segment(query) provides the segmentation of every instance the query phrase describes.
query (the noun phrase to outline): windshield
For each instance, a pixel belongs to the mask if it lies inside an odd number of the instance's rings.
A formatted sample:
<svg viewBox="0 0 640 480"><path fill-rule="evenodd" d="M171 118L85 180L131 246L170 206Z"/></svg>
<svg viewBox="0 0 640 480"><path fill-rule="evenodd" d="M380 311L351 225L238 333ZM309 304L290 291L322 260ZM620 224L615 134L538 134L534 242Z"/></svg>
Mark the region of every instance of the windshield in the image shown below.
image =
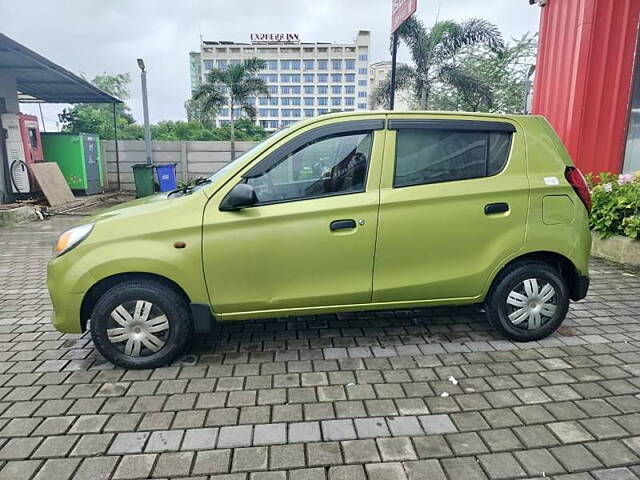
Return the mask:
<svg viewBox="0 0 640 480"><path fill-rule="evenodd" d="M290 126L277 132L262 140L240 156L235 159L207 178L207 181L195 186L192 190L197 190L203 187L203 186L214 182L241 163L247 158L252 155L254 151L263 146L265 142L278 139L286 135L290 131Z"/></svg>

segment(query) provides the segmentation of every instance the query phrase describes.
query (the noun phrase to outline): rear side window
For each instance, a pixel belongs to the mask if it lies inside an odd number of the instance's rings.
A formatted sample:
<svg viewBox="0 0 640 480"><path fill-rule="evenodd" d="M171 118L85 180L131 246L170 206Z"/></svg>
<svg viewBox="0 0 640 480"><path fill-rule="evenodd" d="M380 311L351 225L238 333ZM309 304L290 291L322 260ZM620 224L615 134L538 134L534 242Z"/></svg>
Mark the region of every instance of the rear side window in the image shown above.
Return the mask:
<svg viewBox="0 0 640 480"><path fill-rule="evenodd" d="M483 177L498 174L504 167L509 156L512 132L492 131L482 131L435 128L402 128L397 131L396 159L394 187L401 187L415 185L445 182Z"/></svg>

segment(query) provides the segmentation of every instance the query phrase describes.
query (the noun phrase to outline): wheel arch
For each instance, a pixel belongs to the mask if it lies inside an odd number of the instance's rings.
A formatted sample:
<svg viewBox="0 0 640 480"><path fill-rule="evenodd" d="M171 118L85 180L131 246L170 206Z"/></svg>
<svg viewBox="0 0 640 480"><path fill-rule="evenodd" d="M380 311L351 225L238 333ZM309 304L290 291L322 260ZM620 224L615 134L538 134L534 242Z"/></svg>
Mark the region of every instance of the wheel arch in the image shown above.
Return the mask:
<svg viewBox="0 0 640 480"><path fill-rule="evenodd" d="M517 263L530 262L537 262L546 264L557 270L566 282L569 290L571 300L578 300L582 298L581 292L580 277L578 270L572 261L564 255L555 252L547 251L535 251L521 255L511 260L502 266L495 274L492 279L487 295L493 290L496 280L504 270Z"/></svg>
<svg viewBox="0 0 640 480"><path fill-rule="evenodd" d="M85 332L88 320L98 299L107 291L114 286L124 281L135 280L153 280L161 283L174 290L184 297L187 303L191 304L191 300L185 290L172 280L168 278L158 274L142 272L128 272L124 273L120 273L106 277L97 282L87 291L82 300L80 312L80 323L82 331Z"/></svg>

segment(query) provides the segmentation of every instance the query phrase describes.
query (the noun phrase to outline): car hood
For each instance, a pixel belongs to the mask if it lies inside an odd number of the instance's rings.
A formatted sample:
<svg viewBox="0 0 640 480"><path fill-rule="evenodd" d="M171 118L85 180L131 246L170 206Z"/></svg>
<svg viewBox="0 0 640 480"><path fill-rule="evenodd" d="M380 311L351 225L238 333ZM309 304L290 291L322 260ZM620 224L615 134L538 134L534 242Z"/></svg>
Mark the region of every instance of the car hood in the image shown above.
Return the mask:
<svg viewBox="0 0 640 480"><path fill-rule="evenodd" d="M139 212L150 207L154 208L150 205L160 202L171 201L172 199L168 198L168 192L166 192L136 199L113 206L99 212L87 218L83 223L90 223L95 222L116 216L125 215Z"/></svg>

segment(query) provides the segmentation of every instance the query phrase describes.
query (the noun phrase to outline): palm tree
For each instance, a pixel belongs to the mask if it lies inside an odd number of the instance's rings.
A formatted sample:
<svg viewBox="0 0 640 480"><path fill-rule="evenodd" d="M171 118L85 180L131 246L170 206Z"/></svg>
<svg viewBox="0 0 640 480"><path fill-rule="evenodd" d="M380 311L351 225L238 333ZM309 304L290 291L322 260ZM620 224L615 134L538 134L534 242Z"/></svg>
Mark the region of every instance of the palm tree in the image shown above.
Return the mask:
<svg viewBox="0 0 640 480"><path fill-rule="evenodd" d="M492 103L492 91L490 87L460 66L458 58L466 46L483 45L494 51L500 51L504 46L501 34L494 24L482 19L472 19L462 22L449 20L437 22L428 30L421 21L412 16L399 27L398 36L408 46L414 66L402 65L398 67L396 77L397 89L410 88L416 96L421 109L428 109L431 91L439 84L447 85L462 93L478 95L486 102ZM372 92L371 103L374 107L379 105L389 109L390 99L390 78L388 77Z"/></svg>
<svg viewBox="0 0 640 480"><path fill-rule="evenodd" d="M266 61L257 58L245 59L241 64L229 65L225 70L219 69L212 69L206 76L206 82L199 86L193 94L193 100L201 101L203 110L210 112L215 112L223 106L228 106L230 113L231 160L235 159L235 110L238 106L252 121L256 116L256 110L250 99L259 95L269 97L268 87L264 81L256 76L258 72L266 67Z"/></svg>

